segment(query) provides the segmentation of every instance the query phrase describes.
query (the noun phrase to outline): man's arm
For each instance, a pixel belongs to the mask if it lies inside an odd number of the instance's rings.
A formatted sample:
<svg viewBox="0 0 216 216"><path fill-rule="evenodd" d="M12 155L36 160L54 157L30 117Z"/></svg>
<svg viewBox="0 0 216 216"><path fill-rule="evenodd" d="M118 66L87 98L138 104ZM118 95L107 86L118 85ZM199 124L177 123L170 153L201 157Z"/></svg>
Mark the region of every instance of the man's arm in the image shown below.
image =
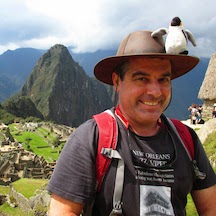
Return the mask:
<svg viewBox="0 0 216 216"><path fill-rule="evenodd" d="M63 198L55 194L52 194L49 211L49 216L60 216L58 215L67 216L79 216L81 213L84 206L84 204L76 203L69 200Z"/></svg>
<svg viewBox="0 0 216 216"><path fill-rule="evenodd" d="M216 185L215 185L208 188L201 190L194 190L191 194L194 202L196 206L198 212L200 216L215 216L216 214Z"/></svg>

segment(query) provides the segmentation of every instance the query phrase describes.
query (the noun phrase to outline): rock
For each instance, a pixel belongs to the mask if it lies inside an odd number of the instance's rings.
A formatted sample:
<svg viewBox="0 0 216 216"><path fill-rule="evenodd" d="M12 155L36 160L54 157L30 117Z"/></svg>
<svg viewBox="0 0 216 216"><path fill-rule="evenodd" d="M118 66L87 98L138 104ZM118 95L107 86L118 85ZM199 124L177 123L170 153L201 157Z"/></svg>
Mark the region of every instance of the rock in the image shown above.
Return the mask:
<svg viewBox="0 0 216 216"><path fill-rule="evenodd" d="M198 135L202 143L204 143L204 142L208 135L215 131L216 129L216 118L212 118L214 119L211 119L205 122L200 129L200 130L197 131L197 135Z"/></svg>

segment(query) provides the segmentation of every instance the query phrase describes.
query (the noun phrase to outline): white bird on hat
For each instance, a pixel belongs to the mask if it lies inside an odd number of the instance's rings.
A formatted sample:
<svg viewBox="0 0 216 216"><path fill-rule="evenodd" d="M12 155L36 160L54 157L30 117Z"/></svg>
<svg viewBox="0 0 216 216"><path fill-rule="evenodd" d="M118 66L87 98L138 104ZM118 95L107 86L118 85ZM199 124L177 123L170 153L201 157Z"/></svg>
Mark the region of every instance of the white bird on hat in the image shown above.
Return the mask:
<svg viewBox="0 0 216 216"><path fill-rule="evenodd" d="M181 21L179 17L174 17L171 22L169 29L165 28L160 28L152 32L151 36L153 37L157 37L159 38L167 34L166 40L165 43L165 49L166 53L171 54L183 54L187 55L188 53L187 47L188 43L188 39L193 45L194 46L196 46L196 42L194 37L192 33L188 30L184 29L184 28Z"/></svg>

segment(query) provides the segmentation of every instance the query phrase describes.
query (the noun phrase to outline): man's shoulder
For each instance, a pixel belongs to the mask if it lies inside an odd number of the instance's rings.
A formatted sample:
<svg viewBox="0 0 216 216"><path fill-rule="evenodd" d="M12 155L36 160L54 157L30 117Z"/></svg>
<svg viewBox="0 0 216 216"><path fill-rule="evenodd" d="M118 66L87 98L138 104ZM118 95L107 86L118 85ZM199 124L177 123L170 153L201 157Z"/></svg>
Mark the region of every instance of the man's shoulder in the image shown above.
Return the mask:
<svg viewBox="0 0 216 216"><path fill-rule="evenodd" d="M95 123L94 119L90 119L86 121L77 127L71 135L71 137L75 137L80 139L82 140L87 138L88 139L90 137L94 137L96 128L96 121Z"/></svg>
<svg viewBox="0 0 216 216"><path fill-rule="evenodd" d="M76 131L82 131L86 129L90 129L95 127L96 123L93 118L92 119L88 119L88 120L84 122L76 128Z"/></svg>

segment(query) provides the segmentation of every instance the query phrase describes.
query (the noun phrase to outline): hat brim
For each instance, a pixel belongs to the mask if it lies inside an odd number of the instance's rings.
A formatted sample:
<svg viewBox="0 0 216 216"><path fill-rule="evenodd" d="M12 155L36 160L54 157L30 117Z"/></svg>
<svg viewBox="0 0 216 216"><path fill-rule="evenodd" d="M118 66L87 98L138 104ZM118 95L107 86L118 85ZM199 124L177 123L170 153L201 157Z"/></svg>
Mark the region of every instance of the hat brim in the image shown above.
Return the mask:
<svg viewBox="0 0 216 216"><path fill-rule="evenodd" d="M94 69L94 73L96 78L104 83L111 85L113 85L112 78L112 74L117 66L128 60L129 60L140 57L143 58L154 58L169 59L171 63L171 79L174 79L188 72L192 69L198 64L199 60L199 58L191 56L185 55L175 55L163 53L157 53L159 54L151 53L145 53L147 54L135 55L116 56L112 56L104 59L97 63Z"/></svg>

